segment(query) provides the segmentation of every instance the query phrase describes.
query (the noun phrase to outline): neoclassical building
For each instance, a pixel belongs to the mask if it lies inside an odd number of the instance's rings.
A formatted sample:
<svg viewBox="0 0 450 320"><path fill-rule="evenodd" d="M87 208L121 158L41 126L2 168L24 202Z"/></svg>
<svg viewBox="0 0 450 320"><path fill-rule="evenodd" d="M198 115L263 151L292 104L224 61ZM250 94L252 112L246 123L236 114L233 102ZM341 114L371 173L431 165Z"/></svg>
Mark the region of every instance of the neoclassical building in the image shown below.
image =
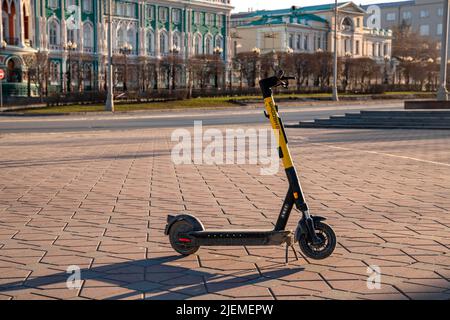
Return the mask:
<svg viewBox="0 0 450 320"><path fill-rule="evenodd" d="M263 10L233 14L231 24L232 45L234 52L241 52L250 51L255 47L264 52L273 51L285 51L291 49L295 52L314 52L318 50L332 51L334 47L334 28L335 22L334 3L330 4L302 7L301 6L278 10ZM378 61L384 61L385 56L391 56L392 38L392 31L385 29L375 29L367 27L364 23L367 13L364 9L352 2L341 2L338 6L338 32L337 36L338 42L338 52L340 56L350 55L354 57L370 57Z"/></svg>
<svg viewBox="0 0 450 320"><path fill-rule="evenodd" d="M104 88L107 47L107 0L1 0L2 4L2 23L0 27L0 67L6 71L7 76L3 83L5 95L23 95L26 87L27 67L24 57L32 53L45 53L49 58L49 86L54 90L67 90L68 77L70 76L70 86L86 89ZM127 48L127 60L130 65L137 64L141 58L160 60L169 55L177 55L177 58L188 59L194 55L213 54L219 46L222 58L226 63L231 58L229 25L231 8L230 0L160 0L156 1L142 0L113 0L113 53L119 57L124 53L123 48ZM168 79L160 79L159 86L164 86ZM128 76L133 80L134 71Z"/></svg>

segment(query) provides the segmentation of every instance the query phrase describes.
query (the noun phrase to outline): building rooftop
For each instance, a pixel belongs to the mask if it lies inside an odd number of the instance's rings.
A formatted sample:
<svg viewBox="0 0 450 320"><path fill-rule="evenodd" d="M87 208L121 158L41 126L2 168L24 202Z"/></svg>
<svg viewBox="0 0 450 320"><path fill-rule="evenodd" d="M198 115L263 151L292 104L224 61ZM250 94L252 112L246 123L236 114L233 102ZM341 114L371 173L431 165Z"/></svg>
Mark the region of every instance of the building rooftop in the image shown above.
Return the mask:
<svg viewBox="0 0 450 320"><path fill-rule="evenodd" d="M283 17L285 17L292 12L288 12L285 14L281 14L273 15L267 14L262 16L262 18L250 22L240 26L251 26L268 25L287 24ZM324 23L327 23L327 20L313 14L304 14L300 13L291 18L290 23L298 23L302 24L307 25L309 21L316 21ZM297 19L297 22L294 21L293 18Z"/></svg>
<svg viewBox="0 0 450 320"><path fill-rule="evenodd" d="M381 8L397 7L402 6L406 6L415 5L415 0L412 0L408 1L400 1L385 3L378 3L367 5L362 5L363 8L367 8L373 5L375 5Z"/></svg>

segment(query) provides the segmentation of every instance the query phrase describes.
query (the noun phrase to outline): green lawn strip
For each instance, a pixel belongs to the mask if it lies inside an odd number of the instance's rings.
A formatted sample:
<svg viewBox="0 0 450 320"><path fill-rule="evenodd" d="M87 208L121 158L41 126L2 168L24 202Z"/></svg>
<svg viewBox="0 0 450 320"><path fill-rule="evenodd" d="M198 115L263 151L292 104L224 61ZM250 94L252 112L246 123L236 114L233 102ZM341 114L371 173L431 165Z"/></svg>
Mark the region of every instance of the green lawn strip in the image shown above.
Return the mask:
<svg viewBox="0 0 450 320"><path fill-rule="evenodd" d="M256 96L217 97L205 98L195 98L183 100L160 102L145 103L125 104L117 103L115 109L119 112L147 110L162 110L179 109L202 108L239 107L230 101L259 101L262 97ZM104 111L104 105L70 105L66 106L59 106L40 108L34 108L26 109L19 111L28 114L53 114L76 113L100 112ZM278 99L302 99L325 98L332 96L328 93L307 93L303 94L281 94L277 95ZM405 92L388 92L381 95L390 96L409 96L415 94L426 95L429 93ZM367 94L355 94L349 93L347 94L340 94L340 97L370 97L373 95Z"/></svg>

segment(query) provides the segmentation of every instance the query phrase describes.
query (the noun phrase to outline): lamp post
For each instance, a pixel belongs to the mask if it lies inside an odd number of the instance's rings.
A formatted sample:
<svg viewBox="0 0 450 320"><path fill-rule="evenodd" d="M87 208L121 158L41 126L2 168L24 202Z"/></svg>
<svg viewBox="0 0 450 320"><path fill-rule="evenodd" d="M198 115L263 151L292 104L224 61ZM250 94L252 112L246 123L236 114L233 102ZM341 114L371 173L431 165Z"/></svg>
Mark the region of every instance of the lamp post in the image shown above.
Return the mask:
<svg viewBox="0 0 450 320"><path fill-rule="evenodd" d="M125 93L127 90L127 72L128 64L127 57L132 51L132 45L128 43L126 43L119 49L120 55L121 53L124 57L124 63L123 82L123 89Z"/></svg>
<svg viewBox="0 0 450 320"><path fill-rule="evenodd" d="M215 81L215 85L216 91L219 87L218 75L219 71L219 64L221 60L221 56L223 52L223 50L221 47L217 47L215 48L214 49L214 54L216 58L216 64Z"/></svg>
<svg viewBox="0 0 450 320"><path fill-rule="evenodd" d="M71 52L76 50L77 48L77 44L71 41L69 41L64 47L64 49L68 51L68 68L66 73L67 79L67 92L70 93L71 91L72 74L71 57Z"/></svg>
<svg viewBox="0 0 450 320"><path fill-rule="evenodd" d="M114 112L114 108L113 77L112 72L113 74L112 58L113 54L112 43L112 0L108 0L107 5L108 28L107 35L107 51L108 53L106 71L106 83L107 95L105 107L105 111Z"/></svg>
<svg viewBox="0 0 450 320"><path fill-rule="evenodd" d="M333 81L332 90L333 100L335 101L339 101L338 90L337 86L338 68L338 59L337 46L337 42L338 16L338 2L339 1L335 0L335 8L334 15L335 13L334 30L334 52L333 73Z"/></svg>
<svg viewBox="0 0 450 320"><path fill-rule="evenodd" d="M440 101L448 101L448 92L446 87L447 83L447 73L448 51L448 44L449 22L449 0L444 0L444 14L442 38L441 49L441 56L440 79L440 86L437 93L437 99Z"/></svg>
<svg viewBox="0 0 450 320"><path fill-rule="evenodd" d="M255 87L256 85L257 71L257 67L258 59L261 53L261 52L260 48L256 47L255 46L252 50L253 54L254 54L253 67L254 76L253 80L252 87Z"/></svg>
<svg viewBox="0 0 450 320"><path fill-rule="evenodd" d="M175 83L175 66L176 56L181 52L181 48L174 46L170 51L171 57L170 61L169 72L170 74L168 79L169 83L169 89L170 87L173 91L174 90L176 86Z"/></svg>
<svg viewBox="0 0 450 320"><path fill-rule="evenodd" d="M384 69L384 84L387 85L389 84L389 80L388 67L388 63L390 62L390 58L387 54L386 56L385 54L384 59L385 64Z"/></svg>

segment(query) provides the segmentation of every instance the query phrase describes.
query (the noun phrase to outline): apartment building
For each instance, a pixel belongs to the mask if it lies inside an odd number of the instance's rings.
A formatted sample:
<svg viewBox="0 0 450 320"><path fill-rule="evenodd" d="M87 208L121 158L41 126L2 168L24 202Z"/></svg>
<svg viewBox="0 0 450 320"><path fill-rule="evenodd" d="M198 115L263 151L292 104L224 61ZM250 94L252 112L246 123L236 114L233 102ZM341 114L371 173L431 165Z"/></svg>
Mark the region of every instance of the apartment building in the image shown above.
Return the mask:
<svg viewBox="0 0 450 320"><path fill-rule="evenodd" d="M381 13L381 27L391 29L404 23L410 25L413 31L418 33L423 36L428 37L440 41L442 36L443 28L443 18L444 14L443 9L443 0L412 0L410 1L401 1L376 4L380 9ZM371 6L364 6L365 10Z"/></svg>

